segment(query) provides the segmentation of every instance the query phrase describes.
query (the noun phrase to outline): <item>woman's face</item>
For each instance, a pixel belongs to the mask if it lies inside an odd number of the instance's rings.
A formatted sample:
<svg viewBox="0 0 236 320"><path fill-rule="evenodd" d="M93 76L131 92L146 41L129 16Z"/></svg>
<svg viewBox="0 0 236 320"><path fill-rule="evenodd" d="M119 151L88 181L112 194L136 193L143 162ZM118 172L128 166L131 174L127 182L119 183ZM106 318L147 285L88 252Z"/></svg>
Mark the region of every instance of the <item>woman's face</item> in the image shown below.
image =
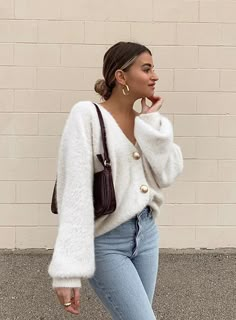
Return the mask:
<svg viewBox="0 0 236 320"><path fill-rule="evenodd" d="M125 72L126 84L128 84L130 90L130 94L134 95L136 98L140 98L153 96L155 89L155 82L159 79L154 70L153 62L152 57L148 52L143 52L145 53L140 54L127 72Z"/></svg>

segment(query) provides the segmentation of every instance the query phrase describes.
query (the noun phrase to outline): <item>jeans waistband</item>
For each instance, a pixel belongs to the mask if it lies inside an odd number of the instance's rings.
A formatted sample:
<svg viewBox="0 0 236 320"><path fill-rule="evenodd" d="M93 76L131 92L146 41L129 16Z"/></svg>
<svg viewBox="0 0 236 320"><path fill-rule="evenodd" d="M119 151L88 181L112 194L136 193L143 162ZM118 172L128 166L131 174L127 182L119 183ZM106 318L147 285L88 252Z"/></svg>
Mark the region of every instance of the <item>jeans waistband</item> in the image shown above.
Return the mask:
<svg viewBox="0 0 236 320"><path fill-rule="evenodd" d="M149 205L147 206L140 212L136 215L136 218L141 219L139 218L148 217L152 215L152 209Z"/></svg>

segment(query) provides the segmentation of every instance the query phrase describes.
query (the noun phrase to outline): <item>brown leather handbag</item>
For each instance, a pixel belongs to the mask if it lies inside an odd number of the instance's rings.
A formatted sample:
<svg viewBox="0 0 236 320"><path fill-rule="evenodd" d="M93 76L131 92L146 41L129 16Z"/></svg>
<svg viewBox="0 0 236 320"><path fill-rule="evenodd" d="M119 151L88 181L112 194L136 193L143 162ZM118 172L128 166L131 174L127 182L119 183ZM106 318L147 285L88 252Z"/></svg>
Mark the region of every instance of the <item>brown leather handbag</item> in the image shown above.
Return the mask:
<svg viewBox="0 0 236 320"><path fill-rule="evenodd" d="M108 152L106 138L106 132L104 123L102 115L100 110L98 106L94 103L97 111L98 117L100 122L104 152L104 156L101 154L97 154L97 157L103 166L104 169L102 171L94 173L93 190L94 219L96 219L103 215L110 214L115 211L116 207L116 199L114 186L113 182L112 175L111 165ZM51 204L51 209L52 213L56 214L58 213L57 202L57 196L56 191L57 179L54 186Z"/></svg>

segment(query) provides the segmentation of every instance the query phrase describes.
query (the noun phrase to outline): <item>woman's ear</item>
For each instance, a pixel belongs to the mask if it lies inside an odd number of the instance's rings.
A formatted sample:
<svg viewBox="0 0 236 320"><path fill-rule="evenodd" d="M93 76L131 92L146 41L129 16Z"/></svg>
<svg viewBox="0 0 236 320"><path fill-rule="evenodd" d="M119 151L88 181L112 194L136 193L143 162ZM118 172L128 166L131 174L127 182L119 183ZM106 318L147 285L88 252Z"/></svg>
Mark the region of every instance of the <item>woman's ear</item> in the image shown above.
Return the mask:
<svg viewBox="0 0 236 320"><path fill-rule="evenodd" d="M116 69L115 76L117 83L121 85L125 85L126 83L126 79L124 71L123 71L119 69L117 71Z"/></svg>

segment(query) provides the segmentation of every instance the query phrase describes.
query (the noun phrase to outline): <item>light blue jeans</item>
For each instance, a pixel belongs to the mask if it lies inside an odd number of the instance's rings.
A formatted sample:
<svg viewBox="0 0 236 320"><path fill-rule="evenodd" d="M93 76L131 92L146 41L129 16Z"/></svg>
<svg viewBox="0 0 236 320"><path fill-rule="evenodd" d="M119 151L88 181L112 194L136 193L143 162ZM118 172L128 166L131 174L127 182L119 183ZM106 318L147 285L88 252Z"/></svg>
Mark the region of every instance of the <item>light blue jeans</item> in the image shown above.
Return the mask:
<svg viewBox="0 0 236 320"><path fill-rule="evenodd" d="M94 276L88 280L90 284L103 304L112 316L112 320L152 320L156 319L152 308L152 304L157 277L158 268L159 246L159 232L149 207L146 207L133 218L114 229L102 235L95 238L95 250L96 270Z"/></svg>

